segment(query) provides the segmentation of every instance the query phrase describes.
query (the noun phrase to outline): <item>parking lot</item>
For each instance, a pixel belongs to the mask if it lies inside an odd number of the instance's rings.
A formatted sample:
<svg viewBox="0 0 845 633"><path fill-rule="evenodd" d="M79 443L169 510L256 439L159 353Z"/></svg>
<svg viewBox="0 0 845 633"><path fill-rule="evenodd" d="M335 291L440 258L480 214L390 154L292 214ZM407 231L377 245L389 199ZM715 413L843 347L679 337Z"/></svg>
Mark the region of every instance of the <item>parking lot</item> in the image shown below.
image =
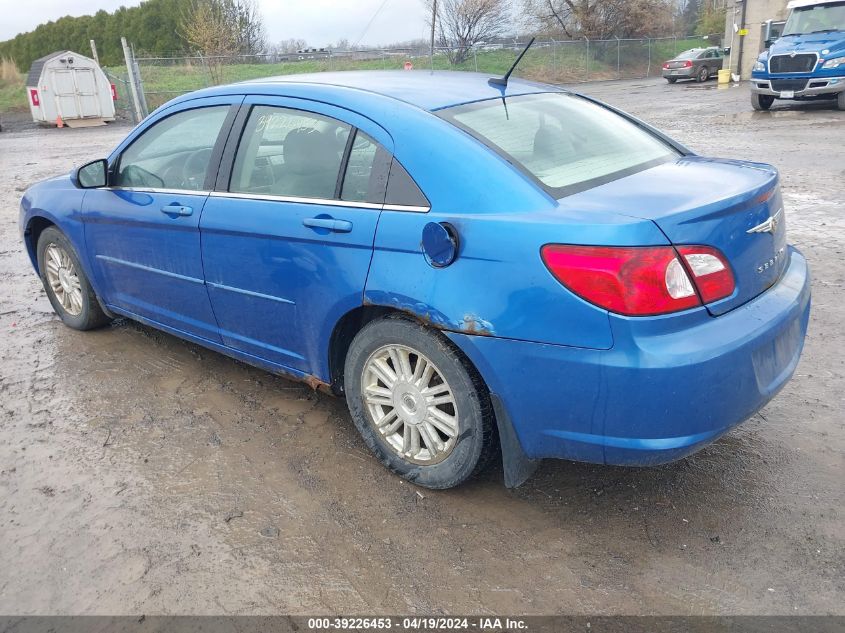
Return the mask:
<svg viewBox="0 0 845 633"><path fill-rule="evenodd" d="M70 330L57 319L25 254L17 228L18 202L27 185L107 153L129 130L123 125L61 131L12 122L0 135L0 610L7 614L272 614L364 613L681 614L845 614L845 526L843 506L845 471L845 206L845 114L825 105L777 105L770 113L751 113L747 87L717 88L716 83L672 85L653 79L589 84L575 87L645 119L701 154L770 162L781 170L789 240L807 255L813 272L813 312L804 356L792 381L760 414L696 456L667 466L631 470L548 460L521 489L505 489L500 465L459 489L441 492L420 489L388 473L369 453L357 434L343 402L125 319L91 334Z"/></svg>

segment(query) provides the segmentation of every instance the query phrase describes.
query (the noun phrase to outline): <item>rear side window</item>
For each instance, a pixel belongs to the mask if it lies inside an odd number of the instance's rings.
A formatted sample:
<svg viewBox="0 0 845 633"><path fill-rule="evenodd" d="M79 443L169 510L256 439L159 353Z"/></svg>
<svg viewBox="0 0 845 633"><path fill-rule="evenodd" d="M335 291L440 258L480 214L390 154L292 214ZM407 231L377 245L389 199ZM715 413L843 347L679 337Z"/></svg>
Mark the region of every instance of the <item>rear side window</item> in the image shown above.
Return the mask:
<svg viewBox="0 0 845 633"><path fill-rule="evenodd" d="M347 201L363 202L379 204L384 202L390 164L390 154L372 138L358 129L350 147L341 192L341 199Z"/></svg>
<svg viewBox="0 0 845 633"><path fill-rule="evenodd" d="M430 208L430 203L411 176L397 160L393 159L390 169L388 184L385 200L385 205L396 205L406 207L411 207Z"/></svg>
<svg viewBox="0 0 845 633"><path fill-rule="evenodd" d="M348 124L316 113L270 106L255 106L251 112L239 144L233 167L229 190L233 192L307 198L334 199L344 154L352 129Z"/></svg>
<svg viewBox="0 0 845 633"><path fill-rule="evenodd" d="M185 111L174 114L154 124L133 142L121 155L117 172L113 182L114 186L192 190L199 190L203 188L213 149L229 111L230 106L213 106Z"/></svg>
<svg viewBox="0 0 845 633"><path fill-rule="evenodd" d="M560 93L545 93L478 102L442 110L440 116L468 132L536 179L552 195L560 197L620 178L678 157L679 152L662 140L641 127L608 109L577 96Z"/></svg>

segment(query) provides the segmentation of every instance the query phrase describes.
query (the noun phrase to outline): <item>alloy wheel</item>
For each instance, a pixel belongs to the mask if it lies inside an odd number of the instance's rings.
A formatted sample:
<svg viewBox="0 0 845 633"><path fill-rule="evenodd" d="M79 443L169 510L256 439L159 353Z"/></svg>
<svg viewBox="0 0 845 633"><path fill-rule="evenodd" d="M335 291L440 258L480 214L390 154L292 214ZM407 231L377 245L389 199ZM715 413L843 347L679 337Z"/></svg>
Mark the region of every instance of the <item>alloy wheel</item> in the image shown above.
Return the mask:
<svg viewBox="0 0 845 633"><path fill-rule="evenodd" d="M67 251L54 243L50 243L45 252L45 269L47 281L54 295L65 311L72 316L78 316L82 313L83 303L81 283L73 261Z"/></svg>
<svg viewBox="0 0 845 633"><path fill-rule="evenodd" d="M453 450L459 434L459 418L454 395L444 376L431 360L421 353L407 346L392 344L381 347L373 352L367 360L362 373L362 396L371 422L385 443L401 458L415 464L430 465L443 461Z"/></svg>

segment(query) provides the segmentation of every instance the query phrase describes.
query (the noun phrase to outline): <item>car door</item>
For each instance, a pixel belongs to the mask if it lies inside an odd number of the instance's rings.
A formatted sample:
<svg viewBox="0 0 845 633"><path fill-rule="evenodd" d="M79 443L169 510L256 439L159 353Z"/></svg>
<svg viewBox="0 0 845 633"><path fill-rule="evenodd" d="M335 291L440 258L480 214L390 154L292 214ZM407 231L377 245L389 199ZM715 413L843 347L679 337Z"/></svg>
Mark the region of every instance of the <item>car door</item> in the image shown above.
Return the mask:
<svg viewBox="0 0 845 633"><path fill-rule="evenodd" d="M220 98L188 103L162 113L150 124L119 147L110 160L109 187L88 191L83 202L86 242L105 302L114 311L216 342L221 341L204 280L200 245L199 222L202 210L214 181L225 141L242 97L237 97L234 104L232 98Z"/></svg>
<svg viewBox="0 0 845 633"><path fill-rule="evenodd" d="M708 50L705 56L705 64L708 69L708 74L711 78L714 75L717 69L716 56L716 51L712 50Z"/></svg>
<svg viewBox="0 0 845 633"><path fill-rule="evenodd" d="M702 67L706 67L707 63L707 50L697 55L693 61L694 65L693 70L693 77L697 77L700 72Z"/></svg>
<svg viewBox="0 0 845 633"><path fill-rule="evenodd" d="M216 187L204 209L200 224L203 246L203 262L209 293L225 345L268 361L309 374L324 375L327 345L334 325L342 314L360 305L371 258L376 227L384 199L392 146L390 135L373 122L344 109L306 100L268 97L247 97L238 116L241 132L230 135Z"/></svg>

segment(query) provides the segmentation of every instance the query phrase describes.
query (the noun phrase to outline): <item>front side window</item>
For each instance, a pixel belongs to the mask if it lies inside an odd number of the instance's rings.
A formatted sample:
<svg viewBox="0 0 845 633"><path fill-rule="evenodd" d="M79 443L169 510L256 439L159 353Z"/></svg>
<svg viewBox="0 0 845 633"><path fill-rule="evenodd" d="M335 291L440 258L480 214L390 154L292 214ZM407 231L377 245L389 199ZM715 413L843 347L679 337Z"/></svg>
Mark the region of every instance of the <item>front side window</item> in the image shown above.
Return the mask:
<svg viewBox="0 0 845 633"><path fill-rule="evenodd" d="M550 194L560 197L598 185L676 158L681 154L661 139L614 112L580 97L561 93L545 93L490 100L458 106L440 111L440 116L468 132L534 177Z"/></svg>
<svg viewBox="0 0 845 633"><path fill-rule="evenodd" d="M352 128L346 123L315 113L272 106L255 106L250 114L237 150L229 188L230 192L305 198L334 199L345 150Z"/></svg>
<svg viewBox="0 0 845 633"><path fill-rule="evenodd" d="M229 111L229 106L215 106L179 112L156 123L138 137L121 155L113 184L122 187L134 187L191 190L203 189L213 149Z"/></svg>

